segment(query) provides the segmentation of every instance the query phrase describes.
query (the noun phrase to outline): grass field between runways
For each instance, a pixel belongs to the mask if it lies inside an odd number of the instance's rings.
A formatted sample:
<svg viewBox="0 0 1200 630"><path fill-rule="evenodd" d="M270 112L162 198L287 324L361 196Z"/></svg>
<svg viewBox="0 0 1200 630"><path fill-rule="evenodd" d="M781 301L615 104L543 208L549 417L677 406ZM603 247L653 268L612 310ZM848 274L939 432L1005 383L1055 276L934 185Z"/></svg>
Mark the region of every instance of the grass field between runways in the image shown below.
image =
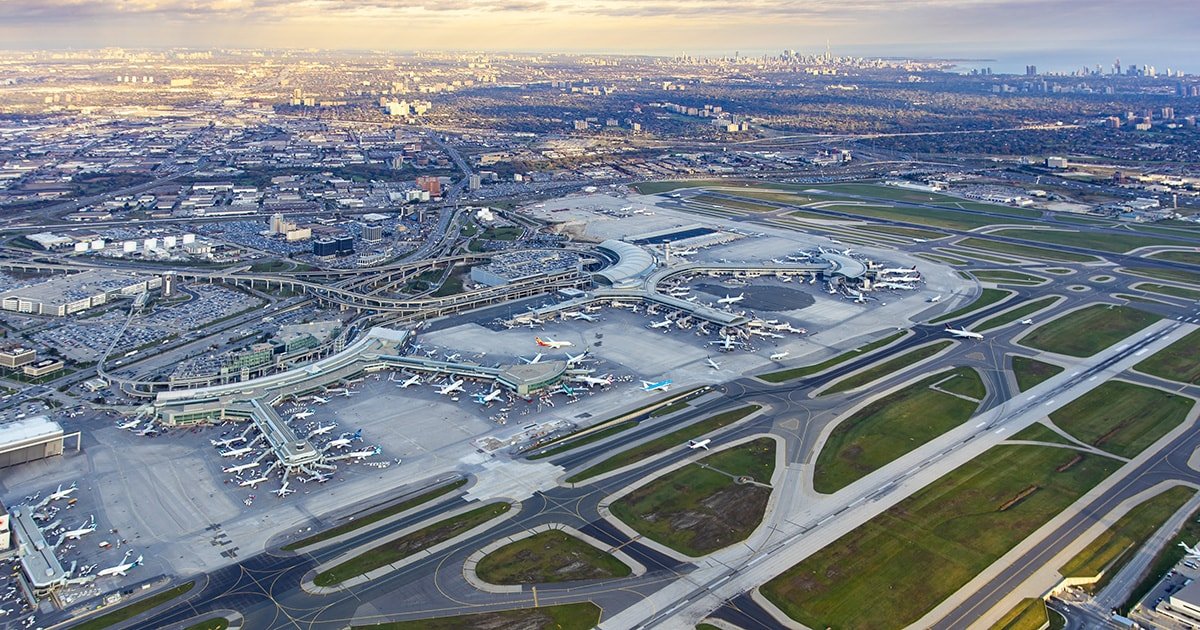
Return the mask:
<svg viewBox="0 0 1200 630"><path fill-rule="evenodd" d="M812 628L826 627L871 630L900 627L913 623L1117 469L1121 463L1105 457L1081 454L1055 447L1023 445L997 445L800 562L763 586L761 592L789 616Z"/></svg>

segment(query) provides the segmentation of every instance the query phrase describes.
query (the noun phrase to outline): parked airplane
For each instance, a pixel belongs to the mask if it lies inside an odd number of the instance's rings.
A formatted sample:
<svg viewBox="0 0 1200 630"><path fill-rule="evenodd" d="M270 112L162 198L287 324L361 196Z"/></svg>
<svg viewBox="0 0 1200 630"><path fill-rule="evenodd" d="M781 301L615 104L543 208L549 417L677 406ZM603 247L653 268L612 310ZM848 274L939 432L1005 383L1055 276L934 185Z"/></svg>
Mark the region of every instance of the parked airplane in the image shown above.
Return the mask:
<svg viewBox="0 0 1200 630"><path fill-rule="evenodd" d="M946 332L950 333L954 337L978 340L984 339L983 335L976 332L968 331L964 328L957 329L948 325L946 328Z"/></svg>
<svg viewBox="0 0 1200 630"><path fill-rule="evenodd" d="M744 293L740 293L739 296L734 296L732 297L727 294L724 298L717 299L717 304L730 305L740 302L744 299Z"/></svg>
<svg viewBox="0 0 1200 630"><path fill-rule="evenodd" d="M236 436L231 438L220 440L210 440L211 445L218 448L225 448L237 443L245 441L245 438L241 436Z"/></svg>
<svg viewBox="0 0 1200 630"><path fill-rule="evenodd" d="M84 535L94 532L96 529L96 525L94 515L90 517L91 518L78 528L64 532L59 540L74 540L78 539Z"/></svg>
<svg viewBox="0 0 1200 630"><path fill-rule="evenodd" d="M331 475L315 473L308 477L304 477L300 479L302 483L307 483L311 481L315 481L319 483L323 483L327 481L331 478Z"/></svg>
<svg viewBox="0 0 1200 630"><path fill-rule="evenodd" d="M319 425L318 427L309 433L308 437L312 438L311 437L325 434L329 432L333 429L337 427L337 423L332 423L329 425L323 426Z"/></svg>
<svg viewBox="0 0 1200 630"><path fill-rule="evenodd" d="M1179 546L1185 549L1186 556L1191 559L1200 559L1200 544L1197 545L1197 547L1192 547L1181 541L1179 544Z"/></svg>
<svg viewBox="0 0 1200 630"><path fill-rule="evenodd" d="M315 403L320 404L325 404L331 401L329 399L314 395L312 398Z"/></svg>
<svg viewBox="0 0 1200 630"><path fill-rule="evenodd" d="M136 419L124 423L118 424L117 427L118 429L129 430L136 428L140 424L140 420Z"/></svg>
<svg viewBox="0 0 1200 630"><path fill-rule="evenodd" d="M604 386L608 386L612 384L613 380L611 376L601 378L597 377L593 377L585 375L574 377L578 382L586 384L589 388L596 385Z"/></svg>
<svg viewBox="0 0 1200 630"><path fill-rule="evenodd" d="M594 322L599 321L597 317L580 312L574 312L569 315L572 319L581 320L589 322Z"/></svg>
<svg viewBox="0 0 1200 630"><path fill-rule="evenodd" d="M223 468L221 472L233 474L238 474L242 472L259 466L260 462L249 462L251 463L242 464L234 466Z"/></svg>
<svg viewBox="0 0 1200 630"><path fill-rule="evenodd" d="M557 341L550 338L544 340L539 337L535 337L535 341L538 346L554 349L558 349L566 347L571 347L575 344L569 341Z"/></svg>
<svg viewBox="0 0 1200 630"><path fill-rule="evenodd" d="M265 475L257 478L248 479L239 483L239 487L249 487L253 488L259 484L266 482L269 478Z"/></svg>
<svg viewBox="0 0 1200 630"><path fill-rule="evenodd" d="M398 387L403 388L407 388L411 386L421 384L421 380L419 375L413 375L413 376L402 382L398 384Z"/></svg>
<svg viewBox="0 0 1200 630"><path fill-rule="evenodd" d="M769 355L769 359L773 361L778 361L784 359L790 355L790 351L782 351Z"/></svg>
<svg viewBox="0 0 1200 630"><path fill-rule="evenodd" d="M285 481L281 487L277 490L273 492L279 497L283 497L287 495L292 494L296 492L294 489L290 489L290 482Z"/></svg>
<svg viewBox="0 0 1200 630"><path fill-rule="evenodd" d="M720 364L718 363L710 357L706 359L706 362L709 367L716 370L720 370Z"/></svg>
<svg viewBox="0 0 1200 630"><path fill-rule="evenodd" d="M346 389L339 393L340 396L346 397L350 397L358 393L357 391Z"/></svg>
<svg viewBox="0 0 1200 630"><path fill-rule="evenodd" d="M374 455L378 455L381 451L380 447L376 446L374 447L354 452L348 454L350 458L359 459L363 459Z"/></svg>
<svg viewBox="0 0 1200 630"><path fill-rule="evenodd" d="M56 491L47 496L46 502L55 501L69 497L77 488L77 484L73 482L65 491L60 483Z"/></svg>
<svg viewBox="0 0 1200 630"><path fill-rule="evenodd" d="M689 448L694 450L699 449L709 450L708 445L711 441L711 439L706 439L702 440L689 440L688 443Z"/></svg>
<svg viewBox="0 0 1200 630"><path fill-rule="evenodd" d="M660 390L663 391L668 391L673 382L670 379L657 382L642 381L643 386L642 387L643 391L648 392L652 392Z"/></svg>
<svg viewBox="0 0 1200 630"><path fill-rule="evenodd" d="M733 336L724 336L720 342L711 342L709 343L718 345L722 351L731 351L738 345L742 345L742 342L737 341Z"/></svg>
<svg viewBox="0 0 1200 630"><path fill-rule="evenodd" d="M649 328L654 329L659 329L666 328L672 325L672 321L668 318L664 318L662 321L649 324Z"/></svg>
<svg viewBox="0 0 1200 630"><path fill-rule="evenodd" d="M126 576L128 571L134 568L142 565L143 560L143 556L139 555L135 561L131 563L125 562L132 553L130 550L125 555L121 564L101 570L97 574L98 577Z"/></svg>
<svg viewBox="0 0 1200 630"><path fill-rule="evenodd" d="M325 451L332 448L336 448L338 449L347 447L353 442L353 438L342 437L338 438L330 441L326 446Z"/></svg>
<svg viewBox="0 0 1200 630"><path fill-rule="evenodd" d="M290 417L294 420L303 420L313 415L316 412L306 409L302 411L294 414Z"/></svg>
<svg viewBox="0 0 1200 630"><path fill-rule="evenodd" d="M489 394L475 394L474 398L477 403L486 405L487 404L498 399L501 395L502 391L498 389L493 389Z"/></svg>
<svg viewBox="0 0 1200 630"><path fill-rule="evenodd" d="M543 353L537 353L533 358L529 359L522 357L518 357L521 361L527 364L536 364L540 362L543 357Z"/></svg>
<svg viewBox="0 0 1200 630"><path fill-rule="evenodd" d="M589 351L585 349L583 352L578 355L571 355L570 353L566 353L568 366L574 366L588 359Z"/></svg>
<svg viewBox="0 0 1200 630"><path fill-rule="evenodd" d="M457 379L438 388L437 392L438 394L447 395L462 391L463 380Z"/></svg>
<svg viewBox="0 0 1200 630"><path fill-rule="evenodd" d="M249 453L253 450L251 447L242 447L240 448L232 449L220 452L221 457L240 457L245 455Z"/></svg>

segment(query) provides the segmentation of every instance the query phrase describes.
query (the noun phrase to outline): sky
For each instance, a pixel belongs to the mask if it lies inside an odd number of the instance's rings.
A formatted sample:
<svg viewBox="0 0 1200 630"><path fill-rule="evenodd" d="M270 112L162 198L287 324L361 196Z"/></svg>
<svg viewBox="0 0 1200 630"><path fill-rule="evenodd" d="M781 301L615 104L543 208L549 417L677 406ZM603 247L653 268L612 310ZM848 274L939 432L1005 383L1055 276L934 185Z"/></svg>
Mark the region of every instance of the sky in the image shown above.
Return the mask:
<svg viewBox="0 0 1200 630"><path fill-rule="evenodd" d="M823 51L827 43L836 54L866 55L980 57L1048 64L1110 63L1118 55L1124 63L1199 65L1200 0L811 0L67 0L0 0L0 47L26 49L103 47L288 48L429 50L546 51L647 54L758 54L782 50Z"/></svg>

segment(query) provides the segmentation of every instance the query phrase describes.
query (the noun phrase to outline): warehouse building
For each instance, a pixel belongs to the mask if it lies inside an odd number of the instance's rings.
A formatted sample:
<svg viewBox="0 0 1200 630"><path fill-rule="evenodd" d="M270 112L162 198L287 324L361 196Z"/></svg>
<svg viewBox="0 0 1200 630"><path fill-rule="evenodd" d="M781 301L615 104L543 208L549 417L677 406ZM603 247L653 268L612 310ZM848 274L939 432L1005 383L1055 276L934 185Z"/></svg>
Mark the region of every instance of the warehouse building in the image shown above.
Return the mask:
<svg viewBox="0 0 1200 630"><path fill-rule="evenodd" d="M147 276L104 270L90 270L79 273L52 277L40 283L0 293L0 308L15 312L62 317L102 305L115 298L140 294L161 287L162 280L160 276Z"/></svg>
<svg viewBox="0 0 1200 630"><path fill-rule="evenodd" d="M45 416L34 416L0 425L0 469L63 454L66 439L75 438L75 450L79 450L80 433L65 434L61 425Z"/></svg>

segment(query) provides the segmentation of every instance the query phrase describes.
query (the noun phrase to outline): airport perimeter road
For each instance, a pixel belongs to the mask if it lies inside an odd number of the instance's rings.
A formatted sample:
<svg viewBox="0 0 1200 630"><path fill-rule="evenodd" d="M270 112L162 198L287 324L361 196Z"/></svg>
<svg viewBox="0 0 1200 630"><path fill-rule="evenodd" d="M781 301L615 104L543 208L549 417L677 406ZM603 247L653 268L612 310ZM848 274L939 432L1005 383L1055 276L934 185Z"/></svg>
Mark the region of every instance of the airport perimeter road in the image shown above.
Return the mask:
<svg viewBox="0 0 1200 630"><path fill-rule="evenodd" d="M1161 322L1116 346L1078 363L1074 371L1066 371L1023 394L1019 399L992 409L964 425L932 441L907 456L880 469L839 492L791 514L771 514L770 522L781 539L744 557L738 565L728 561L703 563L688 576L601 624L605 628L638 628L655 627L681 620L690 623L699 620L728 601L755 588L950 471L966 463L1016 431L1045 416L1141 360L1142 355L1166 346L1193 328L1173 322Z"/></svg>

